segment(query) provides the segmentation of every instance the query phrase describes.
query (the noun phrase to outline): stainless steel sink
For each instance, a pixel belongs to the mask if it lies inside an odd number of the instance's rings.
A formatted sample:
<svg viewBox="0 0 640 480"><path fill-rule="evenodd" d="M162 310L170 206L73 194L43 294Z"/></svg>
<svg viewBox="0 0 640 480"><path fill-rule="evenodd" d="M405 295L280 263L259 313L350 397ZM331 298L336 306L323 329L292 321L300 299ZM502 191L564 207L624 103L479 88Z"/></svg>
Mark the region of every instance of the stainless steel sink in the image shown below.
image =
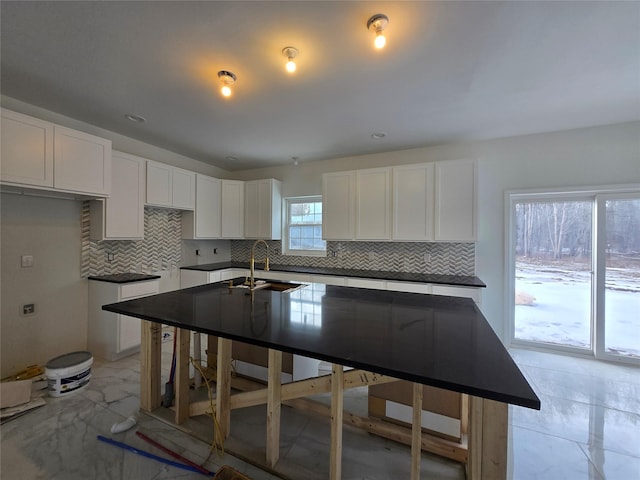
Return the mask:
<svg viewBox="0 0 640 480"><path fill-rule="evenodd" d="M282 282L268 282L264 283L260 283L255 285L254 290L268 290L275 291L283 293L290 293L299 289L303 288L307 286L307 284L297 284Z"/></svg>

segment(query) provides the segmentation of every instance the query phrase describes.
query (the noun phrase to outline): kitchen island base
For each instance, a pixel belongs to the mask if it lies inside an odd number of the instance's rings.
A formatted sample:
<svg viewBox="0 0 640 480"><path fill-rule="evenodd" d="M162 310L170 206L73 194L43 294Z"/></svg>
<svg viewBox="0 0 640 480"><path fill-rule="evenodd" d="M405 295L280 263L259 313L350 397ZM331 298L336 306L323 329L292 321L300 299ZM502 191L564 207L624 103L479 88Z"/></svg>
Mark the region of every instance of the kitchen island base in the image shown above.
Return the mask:
<svg viewBox="0 0 640 480"><path fill-rule="evenodd" d="M363 417L344 411L343 406L344 389L387 383L398 379L379 374L357 370L344 371L341 365L334 364L330 375L284 384L280 380L282 352L273 349L269 350L269 382L266 386L234 377L231 371L231 339L217 338L216 398L213 404L222 435L226 438L232 433L231 410L266 404L266 434L264 460L264 469L274 472L279 458L281 409L283 403L302 411L307 410L330 417L331 430L329 448L329 478L339 480L342 475L343 424L351 425L390 439L411 445L411 454L406 457L411 466L410 479L420 479L421 450L425 450L466 464L468 480L488 479L495 480L506 479L507 465L507 440L508 404L469 395L469 420L463 422L467 429L460 444L424 433L420 424L422 384L415 384L414 392L413 424L411 429L373 418ZM141 410L154 414L161 404L160 360L161 352L161 326L155 322L142 321L143 338L141 357ZM190 401L189 380L189 368L190 330L177 329L177 349L173 422L178 428L190 417L204 414L211 410L212 404L209 400L196 402ZM303 397L331 392L331 407ZM166 419L166 412L157 417Z"/></svg>

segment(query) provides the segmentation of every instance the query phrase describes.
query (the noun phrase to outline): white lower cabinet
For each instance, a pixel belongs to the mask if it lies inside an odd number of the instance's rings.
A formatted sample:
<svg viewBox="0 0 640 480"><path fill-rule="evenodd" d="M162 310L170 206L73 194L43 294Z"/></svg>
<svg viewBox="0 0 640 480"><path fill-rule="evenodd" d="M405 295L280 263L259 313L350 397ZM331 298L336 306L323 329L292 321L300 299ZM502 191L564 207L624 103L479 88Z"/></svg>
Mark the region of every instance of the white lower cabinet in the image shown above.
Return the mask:
<svg viewBox="0 0 640 480"><path fill-rule="evenodd" d="M481 288L473 287L458 286L446 285L432 285L432 289L431 293L435 295L439 295L459 297L469 298L473 299L475 303L479 306L481 305Z"/></svg>
<svg viewBox="0 0 640 480"><path fill-rule="evenodd" d="M394 291L414 293L428 294L432 293L431 285L423 283L408 282L386 281L386 289L390 291Z"/></svg>
<svg viewBox="0 0 640 480"><path fill-rule="evenodd" d="M386 290L386 281L382 280L369 279L361 278L354 278L346 277L346 286L351 287L365 288L372 289L382 290Z"/></svg>
<svg viewBox="0 0 640 480"><path fill-rule="evenodd" d="M139 351L141 340L141 323L140 319L101 310L103 305L132 299L159 293L159 279L127 283L116 283L94 280L89 280L88 350L95 356L108 360L113 361Z"/></svg>
<svg viewBox="0 0 640 480"><path fill-rule="evenodd" d="M215 283L221 281L221 271L206 271L182 269L180 271L180 288L187 288L210 283Z"/></svg>

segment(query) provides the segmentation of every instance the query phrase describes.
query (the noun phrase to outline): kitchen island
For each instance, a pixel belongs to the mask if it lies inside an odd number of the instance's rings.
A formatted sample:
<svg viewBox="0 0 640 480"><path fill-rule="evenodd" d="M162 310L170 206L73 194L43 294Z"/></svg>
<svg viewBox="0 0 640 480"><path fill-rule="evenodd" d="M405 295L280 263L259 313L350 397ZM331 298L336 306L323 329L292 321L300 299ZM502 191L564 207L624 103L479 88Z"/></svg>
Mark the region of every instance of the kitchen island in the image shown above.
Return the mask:
<svg viewBox="0 0 640 480"><path fill-rule="evenodd" d="M414 419L411 434L412 456L412 478L419 479L420 451L424 443L420 426L421 385L429 385L469 395L468 455L465 459L469 479L506 479L508 403L539 410L540 401L476 305L470 299L321 285L325 293L304 311L296 307L305 300L305 289L317 286L312 284L286 291L233 288L226 282L200 286L105 306L106 310L144 319L141 364L141 409L151 411L160 406L160 333L162 323L178 327L178 366L176 372L175 422L180 423L190 416L205 413L210 403L189 403L188 370L189 332L194 331L218 337L216 394L215 409L224 436L230 434L229 415L231 409L267 403L267 435L266 456L269 466L278 461L280 406L282 402L324 391L331 392L331 478L339 479L341 470L342 395L344 388L385 383L399 379L414 382ZM267 389L231 394L231 339L269 348L269 380ZM332 375L281 385L280 378L282 351L307 356L333 363ZM342 365L358 369L344 372Z"/></svg>

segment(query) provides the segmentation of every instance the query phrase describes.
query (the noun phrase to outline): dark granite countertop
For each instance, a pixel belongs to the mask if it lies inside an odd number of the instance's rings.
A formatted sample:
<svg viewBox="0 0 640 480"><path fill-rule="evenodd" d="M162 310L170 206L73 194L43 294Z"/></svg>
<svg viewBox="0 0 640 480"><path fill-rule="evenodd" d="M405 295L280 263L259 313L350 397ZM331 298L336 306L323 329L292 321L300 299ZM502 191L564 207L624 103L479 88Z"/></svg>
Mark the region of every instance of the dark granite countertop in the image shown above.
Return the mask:
<svg viewBox="0 0 640 480"><path fill-rule="evenodd" d="M396 281L455 285L459 286L478 287L484 288L487 285L475 276L447 275L412 273L402 272L348 269L325 267L315 267L271 264L269 270L297 273L302 273L324 275L331 275L344 277L365 278ZM181 267L180 269L202 271L212 271L233 268L249 268L249 264L244 262L222 262L218 263L213 263ZM262 269L262 265L256 264L256 268ZM261 271L260 275L265 275Z"/></svg>
<svg viewBox="0 0 640 480"><path fill-rule="evenodd" d="M89 276L88 279L91 280L102 281L112 283L129 283L150 280L162 278L157 275L142 274L136 273L121 273L119 274L115 274L95 276Z"/></svg>
<svg viewBox="0 0 640 480"><path fill-rule="evenodd" d="M258 289L251 295L247 289L229 288L226 282L219 282L103 306L105 310L191 330L380 373L407 380L535 409L540 409L540 401L472 299L342 287L311 283L288 294Z"/></svg>

